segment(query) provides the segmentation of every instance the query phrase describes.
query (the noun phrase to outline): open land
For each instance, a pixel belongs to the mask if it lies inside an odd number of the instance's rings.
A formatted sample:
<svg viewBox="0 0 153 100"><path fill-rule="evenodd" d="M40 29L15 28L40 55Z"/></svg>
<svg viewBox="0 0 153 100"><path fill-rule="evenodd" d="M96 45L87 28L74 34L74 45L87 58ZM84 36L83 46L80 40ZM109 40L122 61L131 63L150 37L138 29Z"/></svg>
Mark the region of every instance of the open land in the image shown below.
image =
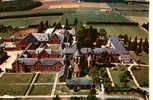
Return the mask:
<svg viewBox="0 0 153 100"><path fill-rule="evenodd" d="M141 68L135 66L135 67L132 68L133 73L137 80L140 85L140 86L144 87L148 87L149 85L149 68L147 67L142 67L144 68L139 67Z"/></svg>

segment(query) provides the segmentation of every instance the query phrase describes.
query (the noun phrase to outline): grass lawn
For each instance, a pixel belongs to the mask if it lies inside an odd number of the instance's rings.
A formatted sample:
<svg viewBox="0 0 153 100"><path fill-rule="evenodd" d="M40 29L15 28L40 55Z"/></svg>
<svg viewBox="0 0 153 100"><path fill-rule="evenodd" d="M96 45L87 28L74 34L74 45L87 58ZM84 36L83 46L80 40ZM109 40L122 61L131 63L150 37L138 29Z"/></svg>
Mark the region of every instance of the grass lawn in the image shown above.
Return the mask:
<svg viewBox="0 0 153 100"><path fill-rule="evenodd" d="M109 70L111 74L113 81L117 87L124 87L124 83L122 82L120 82L120 76L123 72L124 74L124 71L119 69L112 69L110 68ZM130 87L135 87L135 85L133 81L131 79L130 82L127 83L127 86ZM126 69L125 68L125 70L126 70Z"/></svg>
<svg viewBox="0 0 153 100"><path fill-rule="evenodd" d="M1 97L3 95L24 95L28 87L28 85L4 85L2 86L1 84L0 89L0 93Z"/></svg>
<svg viewBox="0 0 153 100"><path fill-rule="evenodd" d="M4 74L0 79L0 84L11 83L29 83L32 79L34 74L30 73L32 74Z"/></svg>
<svg viewBox="0 0 153 100"><path fill-rule="evenodd" d="M93 27L99 29L97 30L104 29L105 29L107 33L108 37L110 35L116 35L123 34L121 35L127 34L129 38L130 37L134 39L137 35L138 39L143 38L144 39L149 37L149 34L143 30L138 27L134 25L123 25L115 24L117 25L106 24L102 24L100 25L93 25Z"/></svg>
<svg viewBox="0 0 153 100"><path fill-rule="evenodd" d="M130 51L129 53L132 58L137 62L139 62L140 59L140 63L145 64L147 64L148 66L149 62L149 54L145 53L146 52L142 52L138 57L135 53L136 52Z"/></svg>
<svg viewBox="0 0 153 100"><path fill-rule="evenodd" d="M51 85L34 85L31 91L30 95L51 95L52 90L53 86Z"/></svg>
<svg viewBox="0 0 153 100"><path fill-rule="evenodd" d="M148 87L149 85L149 68L147 67L136 68L136 65L135 68L132 68L132 71L134 75L135 76L137 81L138 81L139 85L143 87Z"/></svg>
<svg viewBox="0 0 153 100"><path fill-rule="evenodd" d="M38 77L38 78L36 82L37 83L54 83L54 82L56 75L55 73L41 73Z"/></svg>
<svg viewBox="0 0 153 100"><path fill-rule="evenodd" d="M61 95L88 95L90 91L89 89L80 89L80 91L76 92L73 91L73 89L69 89L66 85L56 85L56 87L55 96L56 94Z"/></svg>

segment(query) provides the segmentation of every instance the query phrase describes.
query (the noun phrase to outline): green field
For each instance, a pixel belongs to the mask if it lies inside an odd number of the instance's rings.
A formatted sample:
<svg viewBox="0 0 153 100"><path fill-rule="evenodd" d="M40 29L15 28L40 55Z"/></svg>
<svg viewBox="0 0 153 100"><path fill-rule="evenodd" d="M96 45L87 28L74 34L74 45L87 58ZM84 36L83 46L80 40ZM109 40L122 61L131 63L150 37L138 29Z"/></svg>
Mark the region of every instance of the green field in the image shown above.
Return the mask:
<svg viewBox="0 0 153 100"><path fill-rule="evenodd" d="M149 12L145 11L118 11L121 15L126 16L135 16L144 17L148 17L149 16Z"/></svg>
<svg viewBox="0 0 153 100"><path fill-rule="evenodd" d="M110 68L110 70L109 68L113 81L117 87L124 87L124 83L122 82L120 82L120 75L124 73L124 71L119 69L115 70L114 70ZM131 79L130 82L128 82L127 86L130 87L135 87L135 85L133 81Z"/></svg>
<svg viewBox="0 0 153 100"><path fill-rule="evenodd" d="M37 79L36 83L53 83L55 79L56 74L54 73L43 73L39 75Z"/></svg>
<svg viewBox="0 0 153 100"><path fill-rule="evenodd" d="M4 74L0 79L0 84L11 83L29 83L32 79L34 74Z"/></svg>
<svg viewBox="0 0 153 100"><path fill-rule="evenodd" d="M0 85L0 93L1 97L3 95L24 95L28 87L28 85Z"/></svg>
<svg viewBox="0 0 153 100"><path fill-rule="evenodd" d="M53 86L51 85L34 85L31 91L30 95L51 95L52 90Z"/></svg>
<svg viewBox="0 0 153 100"><path fill-rule="evenodd" d="M148 87L149 85L149 68L148 67L144 67L142 68L138 68L134 69L136 68L132 68L133 73L136 78L136 79L140 85L140 86L144 87Z"/></svg>
<svg viewBox="0 0 153 100"><path fill-rule="evenodd" d="M104 29L105 29L107 33L108 37L110 35L118 35L122 34L123 35L127 34L129 38L130 37L134 39L137 35L138 39L143 38L143 39L148 38L149 34L145 32L145 31L134 25L125 25L113 24L115 25L107 24L103 24L101 25L92 25L93 27L99 29L97 30Z"/></svg>
<svg viewBox="0 0 153 100"><path fill-rule="evenodd" d="M0 24L9 25L11 25L15 27L19 27L31 25L40 24L41 21L45 21L44 22L48 20L49 23L52 24L55 22L59 22L59 21L61 17L59 16L43 16L39 17L34 17L20 18L15 18L11 19L13 18L7 19L0 19Z"/></svg>
<svg viewBox="0 0 153 100"><path fill-rule="evenodd" d="M66 18L70 20L68 21L72 24L73 23L75 18L77 18L82 21L83 21L84 24L88 22L130 22L129 20L125 18L114 12L101 12L100 9L92 8L87 8L89 9L85 8L79 8L81 9L77 9L76 13L63 14L65 15L63 16L61 21L62 21L63 24Z"/></svg>
<svg viewBox="0 0 153 100"><path fill-rule="evenodd" d="M147 64L148 66L149 62L149 54L148 54L144 52L143 52L138 56L134 53L136 52L132 52L130 51L129 53L132 58L138 63Z"/></svg>
<svg viewBox="0 0 153 100"><path fill-rule="evenodd" d="M68 19L70 24L72 24L73 23L75 18L77 18L82 21L83 21L84 24L90 21L91 22L130 22L129 20L125 18L114 12L103 12L99 11L102 9L98 8L79 8L77 9L61 9L43 10L37 11L35 12L31 11L27 11L19 12L21 11L15 12L10 12L12 13L7 12L0 14L0 17L4 17L4 16L8 17L13 16L25 15L38 14L36 15L43 14L58 13L64 13L64 15L62 16L55 16L57 15L49 16L28 17L22 18L16 18L0 19L0 24L8 25L19 26L25 26L33 24L38 24L41 22L39 21L44 21L48 20L50 24L54 23L55 22L61 22L63 25L65 22L66 17Z"/></svg>
<svg viewBox="0 0 153 100"><path fill-rule="evenodd" d="M136 3L129 5L126 3L106 3L113 8L116 8L120 10L149 10L149 4L140 3Z"/></svg>

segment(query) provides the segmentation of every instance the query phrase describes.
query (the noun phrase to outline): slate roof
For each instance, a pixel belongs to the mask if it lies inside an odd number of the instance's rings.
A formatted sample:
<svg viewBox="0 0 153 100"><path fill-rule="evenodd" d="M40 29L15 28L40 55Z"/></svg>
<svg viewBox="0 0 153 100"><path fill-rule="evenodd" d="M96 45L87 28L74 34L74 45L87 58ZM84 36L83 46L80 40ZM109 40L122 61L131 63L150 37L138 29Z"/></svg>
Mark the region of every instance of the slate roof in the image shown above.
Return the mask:
<svg viewBox="0 0 153 100"><path fill-rule="evenodd" d="M93 85L93 81L91 80L66 80L66 84L69 85L86 85L84 86L89 85Z"/></svg>
<svg viewBox="0 0 153 100"><path fill-rule="evenodd" d="M38 59L36 58L17 58L17 61L19 61L19 63L27 65L33 65L37 63Z"/></svg>
<svg viewBox="0 0 153 100"><path fill-rule="evenodd" d="M15 60L22 64L28 65L32 65L36 64L39 60L41 64L44 65L54 65L59 62L61 63L62 59L60 58L45 58L41 59L35 58L18 58Z"/></svg>
<svg viewBox="0 0 153 100"><path fill-rule="evenodd" d="M124 47L122 43L120 41L118 36L114 35L115 36L111 36L109 39L111 42L113 46L113 48L114 46L116 50L117 49L118 50L120 54L128 54L128 52Z"/></svg>
<svg viewBox="0 0 153 100"><path fill-rule="evenodd" d="M109 48L97 48L93 49L93 51L94 54L99 54L103 52L107 52L109 54L119 54L119 51L117 49Z"/></svg>
<svg viewBox="0 0 153 100"><path fill-rule="evenodd" d="M42 58L44 59L40 59L41 64L44 65L54 65L58 63L59 61L61 64L62 59L58 58Z"/></svg>
<svg viewBox="0 0 153 100"><path fill-rule="evenodd" d="M61 51L57 50L46 49L44 48L39 48L41 49L33 50L26 50L25 53L34 54L39 54L44 50L49 54L61 54Z"/></svg>
<svg viewBox="0 0 153 100"><path fill-rule="evenodd" d="M63 50L63 54L73 54L76 50L77 49L71 48L64 48Z"/></svg>
<svg viewBox="0 0 153 100"><path fill-rule="evenodd" d="M93 52L94 51L90 48L82 48L80 49L82 54L90 53L91 55Z"/></svg>
<svg viewBox="0 0 153 100"><path fill-rule="evenodd" d="M73 57L77 57L82 56L82 54L78 48L73 55Z"/></svg>
<svg viewBox="0 0 153 100"><path fill-rule="evenodd" d="M39 42L41 42L46 41L46 43L49 39L48 34L40 33L32 33L33 37Z"/></svg>

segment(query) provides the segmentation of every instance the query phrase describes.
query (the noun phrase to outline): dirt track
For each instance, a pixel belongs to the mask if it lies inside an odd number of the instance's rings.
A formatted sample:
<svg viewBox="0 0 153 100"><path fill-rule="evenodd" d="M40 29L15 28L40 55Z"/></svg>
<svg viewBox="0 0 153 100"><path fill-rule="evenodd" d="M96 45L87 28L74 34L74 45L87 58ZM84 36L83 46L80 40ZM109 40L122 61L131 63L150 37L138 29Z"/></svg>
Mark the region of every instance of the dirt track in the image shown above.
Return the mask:
<svg viewBox="0 0 153 100"><path fill-rule="evenodd" d="M110 6L105 3L90 3L84 2L78 3L74 2L76 3L72 2L72 0L39 0L43 3L42 6L32 9L35 10L47 9L62 8L88 8L89 7L98 8L96 7L101 8L110 8Z"/></svg>

